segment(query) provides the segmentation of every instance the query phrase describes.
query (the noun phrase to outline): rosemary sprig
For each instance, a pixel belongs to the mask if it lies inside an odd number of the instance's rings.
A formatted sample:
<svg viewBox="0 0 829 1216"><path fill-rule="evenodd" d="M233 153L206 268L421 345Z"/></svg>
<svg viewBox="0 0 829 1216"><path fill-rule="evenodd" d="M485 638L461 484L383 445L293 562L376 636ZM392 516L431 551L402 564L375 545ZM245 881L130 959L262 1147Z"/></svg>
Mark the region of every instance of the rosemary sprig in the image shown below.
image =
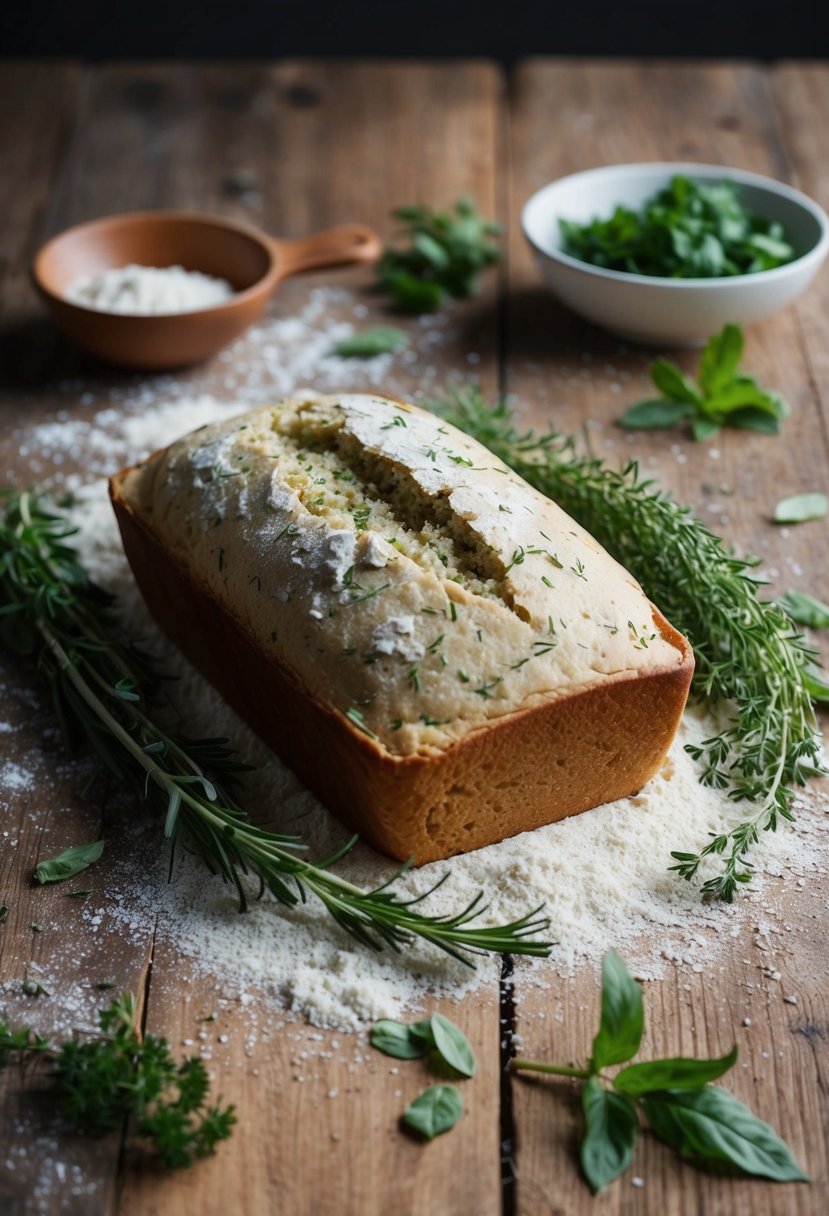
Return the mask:
<svg viewBox="0 0 829 1216"><path fill-rule="evenodd" d="M235 885L242 911L248 902L243 876L252 875L283 904L290 908L314 894L333 918L360 943L378 951L386 945L400 952L418 936L472 967L470 956L492 951L547 956L550 944L533 938L550 926L540 907L507 925L474 928L471 922L486 910L483 892L455 915L429 916L417 907L449 874L420 896L403 900L390 886L407 868L406 864L374 890L363 890L330 870L354 846L355 837L329 859L314 864L297 855L304 847L297 837L267 831L253 824L228 789L247 767L223 739L189 740L166 729L159 690L162 677L151 658L118 635L109 595L90 582L73 549L64 542L75 532L64 515L44 506L43 497L33 492L7 493L0 516L0 640L20 654L34 658L51 686L53 701L65 741L71 748L91 750L112 780L142 795L165 815L165 835L175 843L183 838L211 869Z"/></svg>
<svg viewBox="0 0 829 1216"><path fill-rule="evenodd" d="M790 806L793 790L820 768L818 727L809 692L807 669L815 658L781 606L758 597L759 580L751 573L758 561L736 556L686 508L642 477L634 461L618 472L608 468L600 460L578 454L573 439L552 431L542 435L517 430L506 404L490 407L476 388L467 385L428 405L492 450L496 456L579 521L638 579L649 596L693 645L696 658L693 692L730 712L729 723L720 733L687 750L702 763L702 783L727 790L731 800L753 803L750 815L735 828L714 835L698 853L674 851L675 870L688 881L694 878L704 857L721 856L722 869L702 885L703 894L731 901L738 884L750 881L751 864L746 855L764 830L775 830L781 820L793 820Z"/></svg>

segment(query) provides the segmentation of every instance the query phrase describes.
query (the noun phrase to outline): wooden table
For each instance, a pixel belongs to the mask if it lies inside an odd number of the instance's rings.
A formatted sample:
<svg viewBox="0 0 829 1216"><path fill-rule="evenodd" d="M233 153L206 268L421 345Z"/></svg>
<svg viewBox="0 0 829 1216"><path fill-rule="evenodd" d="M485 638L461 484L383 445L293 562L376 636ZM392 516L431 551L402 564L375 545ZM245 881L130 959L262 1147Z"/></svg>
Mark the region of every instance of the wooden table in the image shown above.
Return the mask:
<svg viewBox="0 0 829 1216"><path fill-rule="evenodd" d="M0 70L0 155L4 161L0 290L3 363L2 430L64 410L81 417L95 410L72 389L71 375L95 373L56 336L35 301L26 273L32 254L49 233L99 213L153 206L193 207L251 219L275 233L296 234L354 217L389 232L391 206L416 199L442 205L466 193L505 224L507 257L478 299L455 310L464 345L439 354L440 372L462 371L467 351L481 356L474 369L487 393L510 392L530 422L578 432L588 418L596 452L620 438L613 425L622 405L643 395L650 352L625 348L560 310L540 288L518 227L519 208L533 190L560 175L606 162L685 159L737 165L790 181L829 206L829 68L819 65L682 64L538 60L525 63L507 80L491 63L280 62L224 65L138 64L89 68L72 63L12 63ZM728 1085L784 1135L815 1181L810 1187L713 1178L682 1164L646 1134L635 1152L636 1187L628 1176L594 1201L578 1173L575 1151L579 1113L569 1086L510 1080L503 1070L509 1024L522 1035L524 1055L574 1061L587 1056L599 996L592 967L542 993L527 987L517 965L514 989L494 981L458 1006L442 1005L465 1028L481 1061L467 1115L455 1132L424 1148L398 1133L397 1114L425 1083L418 1064L391 1076L387 1060L373 1056L355 1070L338 1055L312 1063L302 1085L291 1084L292 1061L317 1032L302 1026L259 1043L253 1060L245 1055L241 1012L222 1014L229 1043L211 1061L217 1089L238 1106L239 1130L215 1158L177 1175L152 1173L122 1154L119 1136L92 1143L63 1134L13 1070L5 1074L0 1129L0 1211L140 1216L185 1210L204 1216L351 1216L581 1213L811 1215L829 1210L826 1107L829 1087L824 891L786 891L787 915L802 931L772 950L784 983L769 981L747 932L712 970L701 975L675 969L646 988L653 1054L722 1053L738 1040L742 1058ZM636 437L636 454L680 497L704 513L714 484L729 486L730 538L738 548L761 553L789 584L791 554L804 566L799 586L829 597L826 530L783 536L767 522L771 504L787 490L829 488L829 275L825 272L802 302L748 334L746 365L794 406L782 439L724 433L715 471L707 449L663 435ZM100 831L101 808L80 798L73 772L54 749L41 791L21 793L1 824L20 838L16 850L0 845L0 901L12 909L0 932L2 979L16 982L27 959L48 958L49 942L32 939L31 925L48 896L29 885L35 859ZM148 937L141 945L107 942L99 962L117 983L140 994L148 1027L180 1045L209 1005L208 990L171 948ZM5 660L7 712L23 729L0 740L6 750L37 745L49 715L30 678ZM274 307L288 314L327 276L317 275L284 286ZM67 1182L32 1193L46 1151L67 1164ZM65 985L89 983L80 959L64 968ZM240 169L256 173L254 196L233 189ZM110 858L118 850L117 818L105 811ZM32 1006L6 992L9 1013L22 1018ZM337 271L337 282L358 290L365 274ZM4 474L18 458L5 437L0 465ZM786 981L797 983L798 1006L781 1001ZM397 387L417 390L417 367ZM348 1102L326 1100L333 1088L349 1094Z"/></svg>

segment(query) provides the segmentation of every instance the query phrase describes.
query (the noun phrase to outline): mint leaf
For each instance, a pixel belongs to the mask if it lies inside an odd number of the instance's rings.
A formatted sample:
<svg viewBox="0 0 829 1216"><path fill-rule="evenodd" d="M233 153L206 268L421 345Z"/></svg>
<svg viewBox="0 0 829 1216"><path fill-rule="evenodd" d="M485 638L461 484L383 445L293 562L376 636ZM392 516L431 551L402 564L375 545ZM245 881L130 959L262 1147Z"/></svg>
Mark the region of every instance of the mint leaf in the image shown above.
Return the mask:
<svg viewBox="0 0 829 1216"><path fill-rule="evenodd" d="M635 1105L623 1095L605 1089L595 1076L586 1081L582 1097L586 1128L580 1151L581 1164L585 1175L594 1192L599 1191L629 1167L638 1130L638 1121Z"/></svg>
<svg viewBox="0 0 829 1216"><path fill-rule="evenodd" d="M807 594L796 590L789 590L780 598L780 602L785 609L791 619L797 623L818 629L829 628L829 606Z"/></svg>
<svg viewBox="0 0 829 1216"><path fill-rule="evenodd" d="M476 1063L473 1051L467 1039L461 1030L442 1014L434 1014L431 1019L431 1033L435 1048L442 1059L459 1074L470 1078L475 1075Z"/></svg>
<svg viewBox="0 0 829 1216"><path fill-rule="evenodd" d="M432 1047L433 1043L414 1032L416 1028L389 1020L381 1020L374 1025L370 1033L370 1042L373 1047L387 1055L400 1059L415 1059L425 1056Z"/></svg>
<svg viewBox="0 0 829 1216"><path fill-rule="evenodd" d="M614 1087L633 1097L659 1090L697 1089L722 1076L733 1067L737 1059L737 1050L736 1046L725 1056L713 1059L671 1058L634 1064L622 1069L613 1080Z"/></svg>
<svg viewBox="0 0 829 1216"><path fill-rule="evenodd" d="M626 429L666 429L693 415L694 408L690 403L659 399L649 399L638 403L629 408L619 420L618 425Z"/></svg>
<svg viewBox="0 0 829 1216"><path fill-rule="evenodd" d="M727 424L732 427L764 434L775 435L780 433L780 419L752 406L745 406L734 411L727 417Z"/></svg>
<svg viewBox="0 0 829 1216"><path fill-rule="evenodd" d="M455 1086L443 1084L429 1087L408 1106L403 1116L403 1120L406 1125L430 1140L451 1130L463 1115L463 1098Z"/></svg>
<svg viewBox="0 0 829 1216"><path fill-rule="evenodd" d="M596 1072L609 1065L625 1062L633 1057L638 1051L643 1031L644 1017L641 988L630 975L624 963L616 951L610 949L604 956L602 974L602 1004L599 1030L593 1041L591 1070Z"/></svg>
<svg viewBox="0 0 829 1216"><path fill-rule="evenodd" d="M675 402L687 402L694 405L700 405L702 401L702 394L692 380L683 373L680 368L670 361L660 358L653 363L650 370L651 378L654 384L663 394L668 399Z"/></svg>
<svg viewBox="0 0 829 1216"><path fill-rule="evenodd" d="M778 502L775 508L773 519L777 523L786 524L799 523L822 518L827 514L827 498L823 493L815 492L810 492L789 497Z"/></svg>
<svg viewBox="0 0 829 1216"><path fill-rule="evenodd" d="M703 408L706 415L719 419L745 407L751 406L777 419L783 418L786 408L780 397L776 394L767 393L759 387L753 377L741 376L733 380L715 393L706 397L703 403Z"/></svg>
<svg viewBox="0 0 829 1216"><path fill-rule="evenodd" d="M713 335L708 341L701 357L698 375L699 382L705 394L712 395L722 391L733 379L742 356L744 347L743 333L737 325L727 324L720 333Z"/></svg>
<svg viewBox="0 0 829 1216"><path fill-rule="evenodd" d="M665 1090L643 1096L641 1102L651 1127L657 1136L684 1155L706 1162L729 1164L748 1174L779 1181L809 1181L789 1149L773 1130L730 1093L718 1087L708 1086L695 1091Z"/></svg>
<svg viewBox="0 0 829 1216"><path fill-rule="evenodd" d="M334 352L341 357L346 358L354 357L369 358L396 351L408 342L406 333L398 328L390 326L377 326L366 330L340 342L334 347Z"/></svg>
<svg viewBox="0 0 829 1216"><path fill-rule="evenodd" d="M35 877L38 883L43 884L61 882L78 874L101 857L105 841L99 840L69 848L55 858L38 862L35 871Z"/></svg>

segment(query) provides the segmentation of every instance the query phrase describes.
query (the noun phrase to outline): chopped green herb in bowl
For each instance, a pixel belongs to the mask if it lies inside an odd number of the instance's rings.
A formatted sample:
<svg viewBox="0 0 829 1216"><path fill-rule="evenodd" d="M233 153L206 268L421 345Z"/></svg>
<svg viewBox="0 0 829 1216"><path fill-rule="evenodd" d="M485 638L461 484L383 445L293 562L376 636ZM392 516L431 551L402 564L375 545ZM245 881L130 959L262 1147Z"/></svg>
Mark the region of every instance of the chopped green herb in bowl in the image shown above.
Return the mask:
<svg viewBox="0 0 829 1216"><path fill-rule="evenodd" d="M681 163L646 163L608 166L571 175L543 187L524 205L522 227L546 284L559 300L584 318L628 340L671 346L699 346L729 323L744 326L787 305L807 289L829 251L829 218L816 202L784 183L732 167Z"/></svg>
<svg viewBox="0 0 829 1216"><path fill-rule="evenodd" d="M642 275L676 278L712 278L748 274L773 269L793 260L796 253L781 222L752 213L743 203L739 187L731 181L698 182L678 173L639 210L619 204L608 219L595 218L585 225L563 218L559 220L566 254L604 268Z"/></svg>

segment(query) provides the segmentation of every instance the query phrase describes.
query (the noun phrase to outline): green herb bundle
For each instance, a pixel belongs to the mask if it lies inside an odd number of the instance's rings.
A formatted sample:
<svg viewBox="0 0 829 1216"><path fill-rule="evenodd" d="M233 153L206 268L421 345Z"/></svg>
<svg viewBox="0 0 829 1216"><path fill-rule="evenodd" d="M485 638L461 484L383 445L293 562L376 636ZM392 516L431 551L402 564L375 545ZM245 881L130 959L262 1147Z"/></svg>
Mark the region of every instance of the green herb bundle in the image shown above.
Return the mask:
<svg viewBox="0 0 829 1216"><path fill-rule="evenodd" d="M137 1138L151 1147L167 1167L181 1168L213 1153L217 1144L230 1136L236 1120L233 1106L208 1105L209 1082L203 1061L194 1056L177 1065L171 1055L166 1040L150 1034L141 1039L136 1029L135 1000L127 993L99 1013L99 1033L80 1039L74 1038L59 1046L26 1026L13 1030L0 1019L0 1071L12 1061L23 1063L37 1057L46 1057L53 1063L52 1086L57 1108L74 1130L98 1138L122 1127L126 1119L133 1119Z"/></svg>
<svg viewBox="0 0 829 1216"><path fill-rule="evenodd" d="M751 803L749 816L735 828L713 836L699 852L675 851L675 870L686 879L694 878L704 857L722 857L722 870L703 884L703 893L730 901L738 884L749 881L751 866L746 855L761 833L793 818L789 807L794 789L819 767L818 729L812 702L816 686L809 668L815 658L780 604L761 600L752 559L737 557L689 511L641 477L635 462L616 472L594 458L577 454L573 440L554 432L542 435L517 430L505 404L490 408L476 388L469 386L430 404L443 416L491 449L502 461L573 516L637 578L649 596L693 645L696 662L694 693L730 711L731 719L722 731L689 750L702 765L702 782L727 791L733 800Z"/></svg>
<svg viewBox="0 0 829 1216"><path fill-rule="evenodd" d="M401 206L392 213L402 226L397 241L385 250L377 265L378 282L381 289L390 295L395 308L404 313L421 314L436 311L447 297L464 298L474 294L479 273L499 260L500 252L497 237L501 227L482 218L471 200L462 197L450 211L436 211L424 205Z"/></svg>
<svg viewBox="0 0 829 1216"><path fill-rule="evenodd" d="M580 260L607 269L649 276L680 278L709 278L750 274L775 268L792 260L796 254L781 223L752 214L740 200L739 188L728 180L711 184L679 175L645 204L641 213L619 205L609 219L594 219L585 225L564 219L560 221L565 253Z"/></svg>
<svg viewBox="0 0 829 1216"><path fill-rule="evenodd" d="M258 878L260 894L267 890L289 908L314 895L341 927L365 947L402 951L418 936L472 967L471 956L490 951L546 956L550 944L535 938L550 925L540 907L508 925L476 927L470 923L487 909L482 892L458 913L431 917L417 907L430 892L404 900L390 886L406 865L375 890L363 890L330 870L351 849L354 839L328 859L313 864L299 856L304 846L296 837L268 832L252 823L229 789L246 766L222 738L190 739L166 729L159 691L162 675L150 658L118 634L109 596L90 582L74 551L65 542L74 533L64 516L47 509L39 496L28 492L7 495L0 511L0 641L19 654L35 660L48 681L64 739L71 748L91 750L106 773L117 784L147 798L165 817L165 835L175 843L182 841L215 872L235 885L242 910L247 902L245 876Z"/></svg>
<svg viewBox="0 0 829 1216"><path fill-rule="evenodd" d="M694 1163L716 1169L728 1168L774 1181L809 1181L784 1142L731 1093L712 1084L732 1068L737 1060L737 1048L718 1059L669 1058L629 1064L639 1050L644 1028L644 1012L641 989L628 972L621 958L612 949L604 958L600 1025L593 1042L591 1058L585 1067L558 1065L518 1058L512 1059L512 1069L568 1077L583 1081L584 1132L580 1154L583 1171L594 1192L602 1189L630 1166L642 1114L657 1137ZM610 1079L604 1070L619 1064L626 1065Z"/></svg>
<svg viewBox="0 0 829 1216"><path fill-rule="evenodd" d="M778 434L782 419L789 414L789 406L778 393L763 389L753 377L737 372L744 346L744 338L740 327L730 324L709 340L702 354L696 382L684 374L677 365L667 359L658 359L650 366L651 380L661 396L642 401L630 407L619 420L619 425L627 429L667 429L686 421L690 423L693 438L699 441L714 438L723 425L768 434Z"/></svg>

